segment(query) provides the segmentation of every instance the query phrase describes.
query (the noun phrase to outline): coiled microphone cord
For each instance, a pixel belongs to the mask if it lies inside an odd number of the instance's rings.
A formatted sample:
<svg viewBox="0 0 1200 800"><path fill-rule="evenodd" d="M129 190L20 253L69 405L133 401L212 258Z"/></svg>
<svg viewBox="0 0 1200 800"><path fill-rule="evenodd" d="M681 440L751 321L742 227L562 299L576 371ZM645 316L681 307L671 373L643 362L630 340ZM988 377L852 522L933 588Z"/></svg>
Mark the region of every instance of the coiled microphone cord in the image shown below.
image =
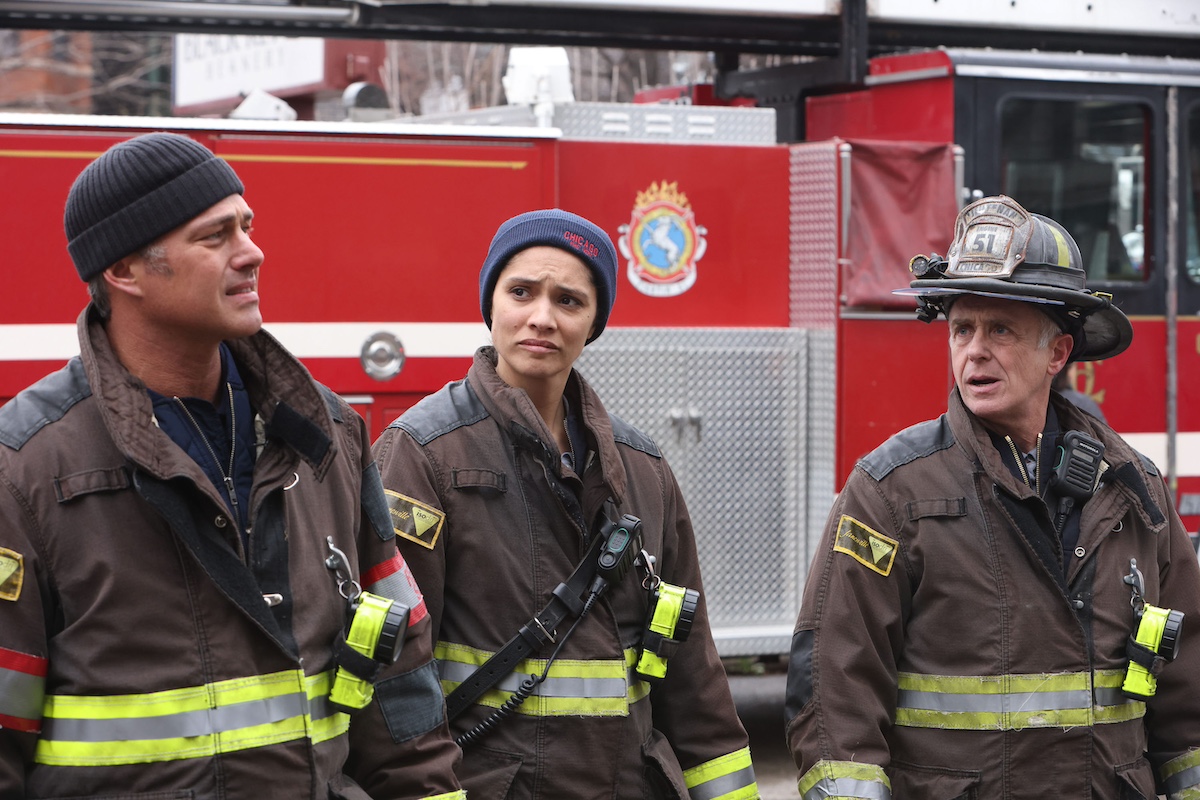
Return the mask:
<svg viewBox="0 0 1200 800"><path fill-rule="evenodd" d="M547 661L544 669L540 675L531 675L524 679L516 692L489 716L471 729L457 736L454 742L461 748L475 742L498 725L525 702L546 679L551 666L558 656L580 622L585 618L598 597L600 593L591 593L584 610L562 637Z"/></svg>

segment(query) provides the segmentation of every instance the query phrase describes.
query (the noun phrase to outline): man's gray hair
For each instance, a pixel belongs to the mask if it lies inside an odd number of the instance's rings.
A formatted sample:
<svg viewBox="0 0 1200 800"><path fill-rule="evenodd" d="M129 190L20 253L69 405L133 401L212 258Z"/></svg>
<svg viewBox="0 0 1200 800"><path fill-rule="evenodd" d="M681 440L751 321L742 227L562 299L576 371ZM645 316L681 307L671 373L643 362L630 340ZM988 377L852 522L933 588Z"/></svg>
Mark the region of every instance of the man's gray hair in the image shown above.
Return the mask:
<svg viewBox="0 0 1200 800"><path fill-rule="evenodd" d="M111 302L109 296L109 291L105 278L105 272L101 271L88 280L87 285L89 295L92 303L101 319L108 320L111 316ZM142 258L147 261L148 271L170 275L171 271L166 259L166 248L161 242L155 242L143 248L138 254Z"/></svg>
<svg viewBox="0 0 1200 800"><path fill-rule="evenodd" d="M1040 328L1038 342L1038 349L1046 349L1050 344L1058 335L1066 333L1052 316L1046 313L1039 314L1039 322Z"/></svg>

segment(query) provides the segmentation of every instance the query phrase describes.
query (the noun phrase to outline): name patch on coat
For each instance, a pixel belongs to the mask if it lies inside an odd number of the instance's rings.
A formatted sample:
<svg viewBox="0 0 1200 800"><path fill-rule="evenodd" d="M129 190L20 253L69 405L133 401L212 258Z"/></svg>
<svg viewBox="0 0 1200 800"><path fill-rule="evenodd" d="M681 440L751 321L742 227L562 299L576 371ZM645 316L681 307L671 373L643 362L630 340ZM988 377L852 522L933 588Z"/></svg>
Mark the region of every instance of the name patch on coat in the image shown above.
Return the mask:
<svg viewBox="0 0 1200 800"><path fill-rule="evenodd" d="M0 600L16 601L20 595L22 587L24 573L23 556L19 553L6 548L0 547Z"/></svg>
<svg viewBox="0 0 1200 800"><path fill-rule="evenodd" d="M443 525L445 517L444 513L428 505L414 499L390 490L385 489L392 526L397 535L432 550L435 546Z"/></svg>
<svg viewBox="0 0 1200 800"><path fill-rule="evenodd" d="M898 546L897 541L874 530L848 515L843 515L839 522L833 549L838 552L845 553L872 570L886 576L890 574Z"/></svg>

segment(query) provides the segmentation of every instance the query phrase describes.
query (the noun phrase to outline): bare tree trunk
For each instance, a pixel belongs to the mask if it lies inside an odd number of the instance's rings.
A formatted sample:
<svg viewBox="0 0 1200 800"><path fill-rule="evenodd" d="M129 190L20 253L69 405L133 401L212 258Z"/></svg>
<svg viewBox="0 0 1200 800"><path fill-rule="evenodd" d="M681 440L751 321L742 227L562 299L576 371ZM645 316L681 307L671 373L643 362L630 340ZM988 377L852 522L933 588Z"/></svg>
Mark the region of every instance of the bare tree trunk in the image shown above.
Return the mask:
<svg viewBox="0 0 1200 800"><path fill-rule="evenodd" d="M468 99L468 105L472 107L478 105L476 101L480 96L474 83L474 69L477 47L477 43L469 43L467 47L465 56L462 61L462 65L464 89L466 90Z"/></svg>
<svg viewBox="0 0 1200 800"><path fill-rule="evenodd" d="M574 90L575 100L583 100L583 48L572 47L571 51L574 56L571 60L571 65L575 67L574 73L576 77L570 81Z"/></svg>
<svg viewBox="0 0 1200 800"><path fill-rule="evenodd" d="M599 48L592 48L592 63L591 86L591 100L596 102L599 98L598 74L599 68Z"/></svg>
<svg viewBox="0 0 1200 800"><path fill-rule="evenodd" d="M502 82L503 69L506 61L506 52L507 48L503 46L497 46L494 51L494 57L492 63L492 73L491 94L488 106L495 106L500 104L500 96L503 87Z"/></svg>

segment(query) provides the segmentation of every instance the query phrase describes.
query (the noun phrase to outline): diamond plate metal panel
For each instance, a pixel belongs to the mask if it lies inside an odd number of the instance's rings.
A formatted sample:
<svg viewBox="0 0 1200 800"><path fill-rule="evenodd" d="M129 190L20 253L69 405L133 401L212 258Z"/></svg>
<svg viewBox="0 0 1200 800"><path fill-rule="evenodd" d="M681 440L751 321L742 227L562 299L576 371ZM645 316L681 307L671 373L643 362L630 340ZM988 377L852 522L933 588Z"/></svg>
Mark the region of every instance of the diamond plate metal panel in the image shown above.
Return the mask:
<svg viewBox="0 0 1200 800"><path fill-rule="evenodd" d="M807 530L803 539L810 549L805 562L810 563L814 553L812 549L819 543L828 515L836 497L836 395L837 385L836 360L836 336L834 330L816 330L809 333L807 441L808 472L807 499Z"/></svg>
<svg viewBox="0 0 1200 800"><path fill-rule="evenodd" d="M789 217L790 239L790 307L791 324L798 327L831 329L835 326L839 304L837 296L839 261L839 186L838 141L799 144L790 147L790 212Z"/></svg>
<svg viewBox="0 0 1200 800"><path fill-rule="evenodd" d="M681 352L664 342L662 332L637 329L607 328L601 338L586 347L576 366L584 376L597 390L607 410L631 423L654 439L676 472L687 463L686 439L676 435L681 423L672 416L682 414L687 363Z"/></svg>
<svg viewBox="0 0 1200 800"><path fill-rule="evenodd" d="M609 410L641 428L658 442L678 478L691 514L701 560L709 612L719 650L725 656L787 653L811 552L806 540L808 476L808 332L795 329L647 329L609 328L601 339L587 347L577 366L597 389Z"/></svg>
<svg viewBox="0 0 1200 800"><path fill-rule="evenodd" d="M839 190L842 163L839 154L840 141L803 143L790 147L790 324L808 330L808 398L806 424L807 472L805 529L799 538L806 548L805 563L810 563L836 495L836 441L837 355L836 325L840 301L838 296L839 250L842 194Z"/></svg>
<svg viewBox="0 0 1200 800"><path fill-rule="evenodd" d="M554 125L561 129L565 138L652 142L744 144L776 144L775 109L737 107L604 103L560 103L554 107Z"/></svg>

